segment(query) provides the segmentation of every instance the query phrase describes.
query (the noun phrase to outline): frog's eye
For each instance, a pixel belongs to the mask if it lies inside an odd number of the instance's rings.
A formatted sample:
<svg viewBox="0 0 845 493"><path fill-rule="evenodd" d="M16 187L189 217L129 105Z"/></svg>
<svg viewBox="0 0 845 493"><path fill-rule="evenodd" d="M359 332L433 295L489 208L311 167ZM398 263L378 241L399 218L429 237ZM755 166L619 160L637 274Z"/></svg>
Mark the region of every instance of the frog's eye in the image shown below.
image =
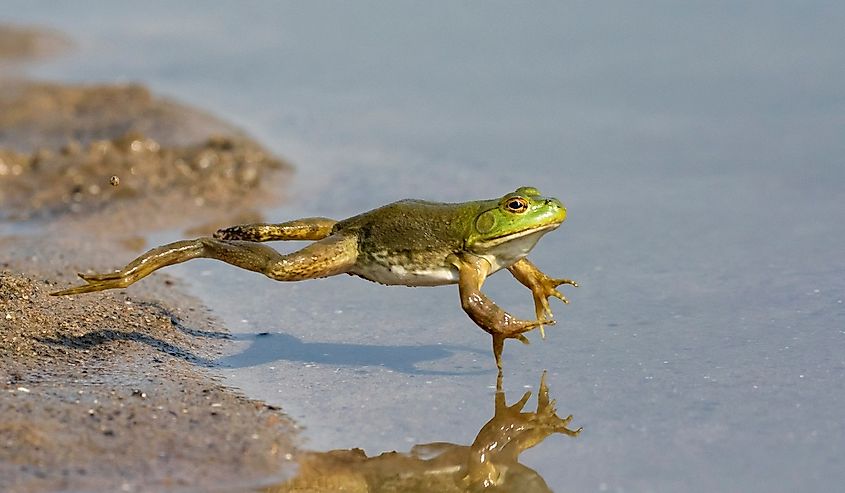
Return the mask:
<svg viewBox="0 0 845 493"><path fill-rule="evenodd" d="M504 208L508 211L514 213L520 213L525 212L528 208L528 202L525 198L516 196L517 197L511 197L507 199L504 204Z"/></svg>

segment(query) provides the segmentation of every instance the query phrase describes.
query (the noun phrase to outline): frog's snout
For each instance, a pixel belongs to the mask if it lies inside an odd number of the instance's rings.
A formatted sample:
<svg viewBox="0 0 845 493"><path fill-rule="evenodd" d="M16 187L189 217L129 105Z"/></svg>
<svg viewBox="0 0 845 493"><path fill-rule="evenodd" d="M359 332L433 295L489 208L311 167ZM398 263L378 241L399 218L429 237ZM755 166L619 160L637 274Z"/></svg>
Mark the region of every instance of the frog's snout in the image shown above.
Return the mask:
<svg viewBox="0 0 845 493"><path fill-rule="evenodd" d="M553 211L555 221L559 222L563 222L566 218L567 213L565 207L561 201L555 198L550 198L545 200L545 206Z"/></svg>

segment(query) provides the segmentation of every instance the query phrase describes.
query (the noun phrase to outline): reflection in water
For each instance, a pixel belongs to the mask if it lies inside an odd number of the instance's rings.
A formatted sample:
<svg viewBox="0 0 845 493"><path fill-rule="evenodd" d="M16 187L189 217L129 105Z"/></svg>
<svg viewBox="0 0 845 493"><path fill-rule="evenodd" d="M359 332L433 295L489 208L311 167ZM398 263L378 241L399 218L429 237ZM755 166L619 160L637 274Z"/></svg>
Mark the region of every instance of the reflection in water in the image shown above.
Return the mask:
<svg viewBox="0 0 845 493"><path fill-rule="evenodd" d="M550 400L544 371L540 385L536 412L522 412L531 394L527 391L515 405L507 406L500 379L495 396L494 416L482 427L471 445L461 445L444 442L416 445L406 454L391 452L368 458L362 449L339 450L317 453L307 453L300 456L298 476L283 484L263 489L262 493L294 493L339 491L360 492L427 492L508 491L531 492L547 492L551 491L537 472L519 463L518 458L522 452L540 443L548 436L558 433L576 437L582 429L572 430L567 427L572 417L561 418L557 415L554 400Z"/></svg>

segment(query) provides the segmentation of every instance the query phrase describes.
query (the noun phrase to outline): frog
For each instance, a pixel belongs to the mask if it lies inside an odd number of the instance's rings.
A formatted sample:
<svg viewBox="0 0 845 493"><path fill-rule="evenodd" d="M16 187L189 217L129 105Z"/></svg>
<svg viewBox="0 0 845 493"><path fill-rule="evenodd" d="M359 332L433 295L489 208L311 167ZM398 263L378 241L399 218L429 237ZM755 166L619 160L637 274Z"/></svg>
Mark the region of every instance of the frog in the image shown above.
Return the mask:
<svg viewBox="0 0 845 493"><path fill-rule="evenodd" d="M515 339L527 344L526 332L537 329L545 340L544 326L556 323L548 300L555 297L565 303L570 302L557 288L563 285L578 286L574 280L547 276L526 257L541 237L559 227L567 219L566 207L556 198L543 196L537 188L524 186L497 198L457 203L446 203L412 199L400 200L340 221L324 217L312 217L277 223L259 223L239 225L219 229L213 235L177 241L151 249L117 271L100 274L78 274L87 283L50 293L55 296L73 295L127 287L161 268L198 258L216 259L240 268L256 272L278 281L299 281L348 274L386 285L431 286L457 284L461 307L475 324L492 336L493 353L500 376L502 372L502 356L505 340ZM520 319L501 308L480 290L487 277L501 270L508 270L517 281L532 292L536 317L531 320ZM282 240L302 240L313 242L294 252L283 254L263 243Z"/></svg>

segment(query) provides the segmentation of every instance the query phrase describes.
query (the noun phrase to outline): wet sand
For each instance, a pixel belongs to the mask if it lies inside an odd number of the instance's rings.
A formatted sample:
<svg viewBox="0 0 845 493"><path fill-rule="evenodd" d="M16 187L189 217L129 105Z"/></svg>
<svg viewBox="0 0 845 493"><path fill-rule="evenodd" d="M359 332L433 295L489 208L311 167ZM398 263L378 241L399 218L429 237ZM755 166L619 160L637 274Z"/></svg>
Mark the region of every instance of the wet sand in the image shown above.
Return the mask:
<svg viewBox="0 0 845 493"><path fill-rule="evenodd" d="M255 208L277 198L290 167L240 132L204 113L154 96L141 85L68 86L8 77L0 79L0 310L0 382L0 491L154 491L175 489L236 491L284 479L290 474L296 434L295 426L279 409L246 398L218 383L206 370L228 336L226 330L164 273L132 289L74 297L50 297L48 293L76 282L75 272L116 269L145 247L145 235L160 228L182 228L194 234L234 222L259 219ZM0 29L0 55L9 63L41 54L30 29Z"/></svg>

